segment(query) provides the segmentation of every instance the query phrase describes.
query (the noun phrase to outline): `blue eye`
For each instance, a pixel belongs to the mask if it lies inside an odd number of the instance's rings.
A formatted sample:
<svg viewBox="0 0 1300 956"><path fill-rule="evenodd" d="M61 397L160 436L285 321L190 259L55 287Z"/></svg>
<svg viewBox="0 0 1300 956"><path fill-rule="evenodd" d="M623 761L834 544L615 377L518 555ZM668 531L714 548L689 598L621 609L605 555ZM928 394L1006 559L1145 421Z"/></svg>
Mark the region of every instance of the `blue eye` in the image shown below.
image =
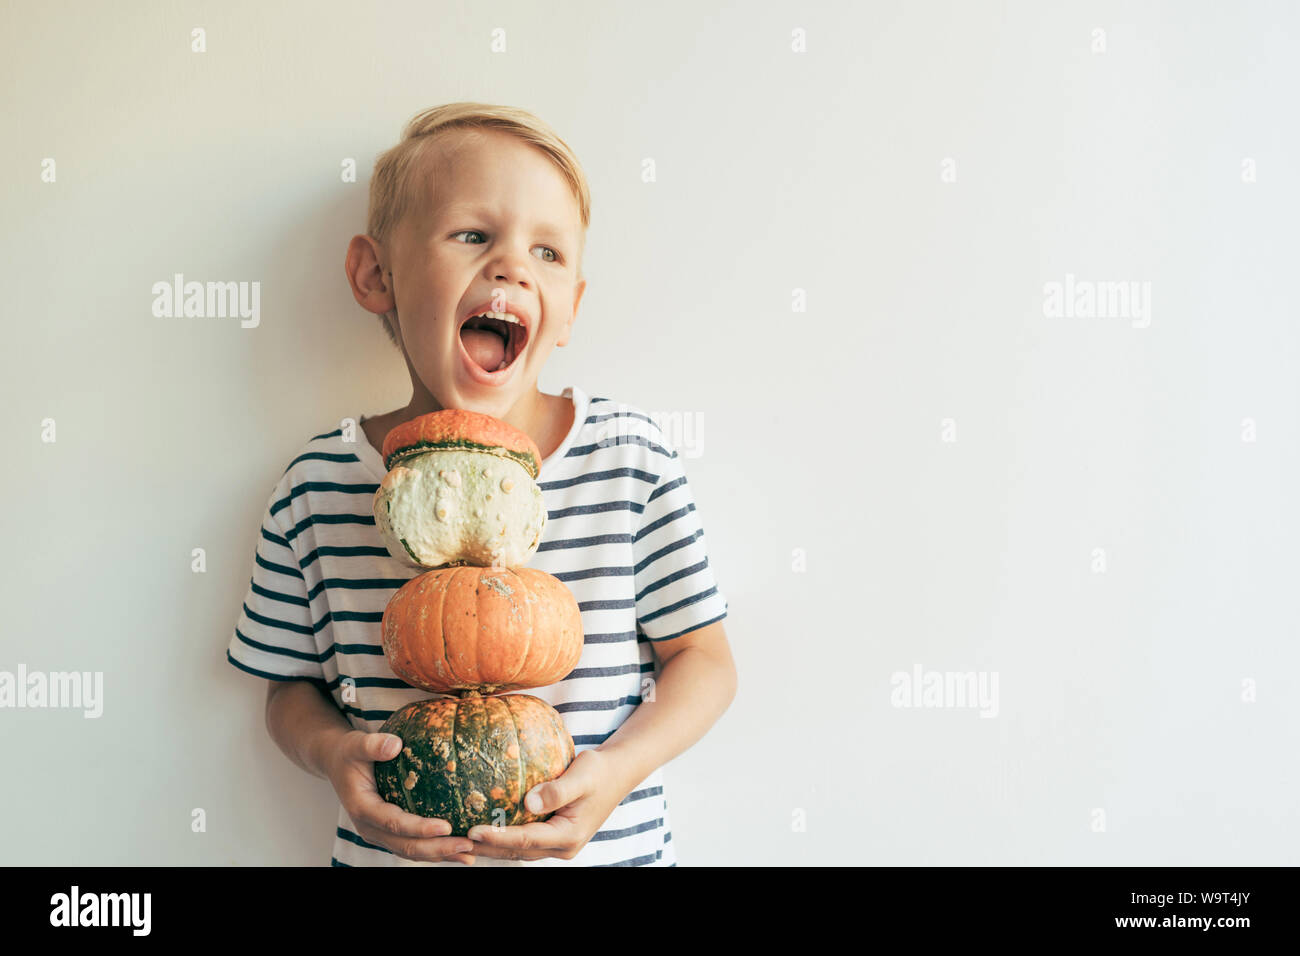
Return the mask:
<svg viewBox="0 0 1300 956"><path fill-rule="evenodd" d="M559 259L559 253L550 247L540 246L539 248L545 249L550 254L551 258L543 260L549 262L557 262ZM474 235L483 238L483 234L476 230L465 230L452 234L452 238L468 235ZM482 244L480 243L468 243L471 244Z"/></svg>

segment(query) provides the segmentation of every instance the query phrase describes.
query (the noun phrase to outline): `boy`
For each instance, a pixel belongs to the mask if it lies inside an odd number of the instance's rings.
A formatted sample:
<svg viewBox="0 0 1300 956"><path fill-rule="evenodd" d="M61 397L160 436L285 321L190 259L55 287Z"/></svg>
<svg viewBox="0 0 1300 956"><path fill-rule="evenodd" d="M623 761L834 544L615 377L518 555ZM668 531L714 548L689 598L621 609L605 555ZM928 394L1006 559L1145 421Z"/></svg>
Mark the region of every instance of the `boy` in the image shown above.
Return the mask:
<svg viewBox="0 0 1300 956"><path fill-rule="evenodd" d="M331 782L341 802L332 861L335 865L474 864L676 865L660 767L701 738L734 698L737 677L722 623L728 607L712 576L701 525L680 462L648 415L572 387L557 396L538 391L538 374L553 348L567 344L585 286L581 264L590 207L585 176L567 144L525 110L458 102L423 112L407 125L401 143L378 158L371 184L368 234L352 238L345 262L355 299L381 319L406 361L413 393L406 407L358 421L362 427L318 435L294 458L272 493L259 540L252 580L227 656L234 666L268 680L266 719L271 736L295 764ZM530 434L544 457L539 479L549 516L532 566L556 575L573 592L582 613L585 647L577 669L556 685L526 691L556 707L575 741L576 758L563 775L530 791L528 809L555 813L548 821L510 827L476 827L465 837L450 837L447 822L418 817L382 800L375 788L372 765L399 752L398 737L374 732L395 709L428 695L395 678L382 653L379 622L389 598L417 572L390 557L374 526L370 501L385 472L379 449L391 427L440 408L463 408L493 415ZM492 320L467 321L487 311L512 312L520 328L494 327Z"/></svg>

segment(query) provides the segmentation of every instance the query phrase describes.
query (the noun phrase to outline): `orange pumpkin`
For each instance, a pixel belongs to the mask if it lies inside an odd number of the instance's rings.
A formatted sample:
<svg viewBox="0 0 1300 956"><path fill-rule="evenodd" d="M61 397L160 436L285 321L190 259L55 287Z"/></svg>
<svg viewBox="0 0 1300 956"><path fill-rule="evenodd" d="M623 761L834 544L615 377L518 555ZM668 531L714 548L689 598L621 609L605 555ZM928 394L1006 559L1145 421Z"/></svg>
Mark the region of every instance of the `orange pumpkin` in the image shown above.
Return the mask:
<svg viewBox="0 0 1300 956"><path fill-rule="evenodd" d="M552 685L574 669L583 650L583 626L577 602L564 583L546 572L526 567L517 568L461 566L430 571L411 579L397 591L387 605L382 618L382 645L392 672L411 685L435 693L471 690L484 694Z"/></svg>

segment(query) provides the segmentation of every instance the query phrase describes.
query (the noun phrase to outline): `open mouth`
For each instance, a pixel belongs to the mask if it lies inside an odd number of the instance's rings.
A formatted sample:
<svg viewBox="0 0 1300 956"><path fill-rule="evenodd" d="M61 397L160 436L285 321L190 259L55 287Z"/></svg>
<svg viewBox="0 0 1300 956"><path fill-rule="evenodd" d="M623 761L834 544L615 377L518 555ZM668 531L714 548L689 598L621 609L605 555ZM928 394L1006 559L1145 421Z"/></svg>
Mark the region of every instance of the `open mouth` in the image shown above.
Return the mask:
<svg viewBox="0 0 1300 956"><path fill-rule="evenodd" d="M527 328L513 314L490 312L470 317L462 323L459 334L463 346L472 363L486 373L500 372L510 368L526 346L528 335Z"/></svg>

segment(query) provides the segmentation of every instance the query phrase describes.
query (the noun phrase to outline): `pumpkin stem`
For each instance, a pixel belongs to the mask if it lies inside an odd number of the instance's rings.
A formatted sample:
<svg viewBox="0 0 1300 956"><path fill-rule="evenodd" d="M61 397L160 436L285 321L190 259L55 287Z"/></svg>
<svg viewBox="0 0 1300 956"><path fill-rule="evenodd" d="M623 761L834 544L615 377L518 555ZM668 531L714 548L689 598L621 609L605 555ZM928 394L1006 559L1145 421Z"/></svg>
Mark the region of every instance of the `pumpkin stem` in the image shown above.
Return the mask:
<svg viewBox="0 0 1300 956"><path fill-rule="evenodd" d="M478 690L472 689L463 689L458 692L461 700L479 698L482 696Z"/></svg>

